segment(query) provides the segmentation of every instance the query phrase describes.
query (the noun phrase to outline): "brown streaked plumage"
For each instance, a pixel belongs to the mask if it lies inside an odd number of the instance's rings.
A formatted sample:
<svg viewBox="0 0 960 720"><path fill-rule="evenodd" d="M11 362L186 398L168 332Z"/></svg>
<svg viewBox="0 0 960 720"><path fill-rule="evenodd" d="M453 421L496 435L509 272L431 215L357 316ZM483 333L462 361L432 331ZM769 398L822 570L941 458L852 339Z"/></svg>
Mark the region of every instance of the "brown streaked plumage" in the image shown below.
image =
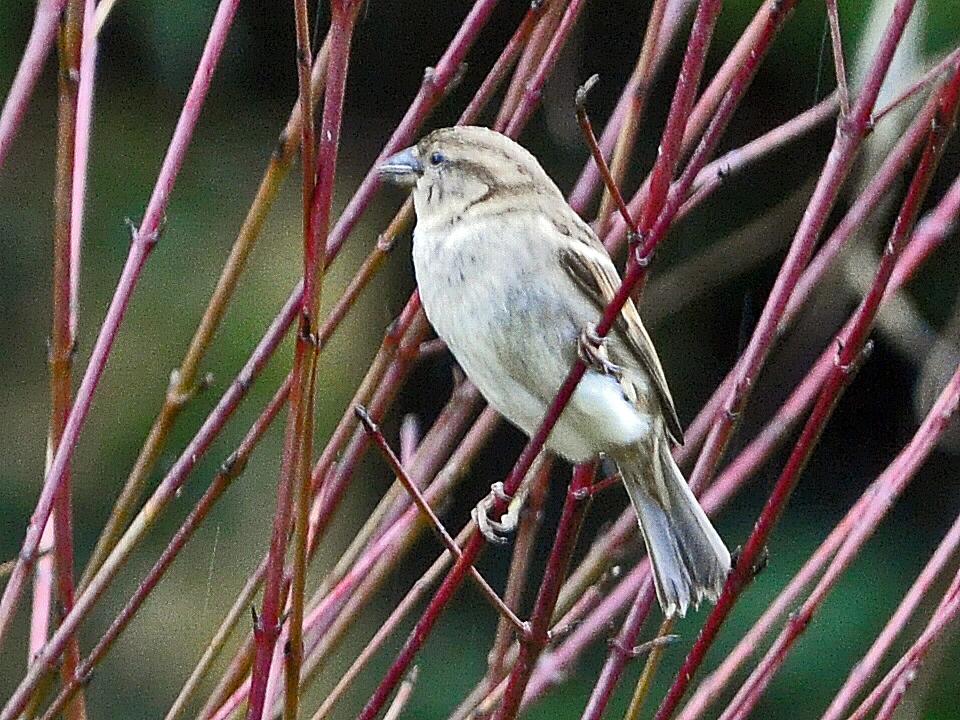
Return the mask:
<svg viewBox="0 0 960 720"><path fill-rule="evenodd" d="M695 499L670 454L670 442L682 443L682 430L659 358L632 302L626 303L613 330L599 347L583 341L621 283L616 268L590 227L568 206L558 188L528 151L499 133L478 126L440 129L380 166L384 178L412 187L418 220L414 235L414 262L421 298L428 318L469 377L493 407L527 434L534 433L579 352L591 356L591 365L547 441L547 448L578 464L605 454L619 465L652 561L659 601L666 615L681 614L705 597L716 601L730 566L729 553Z"/></svg>

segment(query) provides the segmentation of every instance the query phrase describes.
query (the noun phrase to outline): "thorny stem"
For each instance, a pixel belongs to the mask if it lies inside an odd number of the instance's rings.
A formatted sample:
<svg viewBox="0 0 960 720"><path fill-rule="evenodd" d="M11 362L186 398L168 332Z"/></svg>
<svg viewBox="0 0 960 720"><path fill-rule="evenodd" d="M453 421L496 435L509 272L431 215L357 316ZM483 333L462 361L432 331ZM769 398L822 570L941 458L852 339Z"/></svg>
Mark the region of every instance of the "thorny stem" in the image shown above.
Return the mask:
<svg viewBox="0 0 960 720"><path fill-rule="evenodd" d="M650 188L639 219L638 228L641 237L651 230L666 202L669 190L679 162L684 134L700 81L713 31L723 3L718 0L701 0L698 7L659 147L657 158L651 173Z"/></svg>
<svg viewBox="0 0 960 720"><path fill-rule="evenodd" d="M353 404L367 402L367 397L372 394L369 404L371 415L380 418L395 397L400 385L416 356L416 351L426 332L426 321L419 309L418 297L415 293L385 338L383 346L387 350L379 353L357 393ZM349 411L342 420L313 472L311 493L315 493L323 480L323 493L319 494L311 514L307 553L312 558L346 487L346 482L352 475L369 441L366 434L346 420L356 416ZM226 716L250 688L244 686L229 699L225 697L242 678L234 675L233 682L224 684L207 704L211 714L219 706L219 711L211 717ZM340 448L353 434L338 463L334 463L330 448ZM245 662L239 655L232 667L242 675ZM289 576L285 574L280 596L285 598L289 588ZM314 621L309 618L305 620L305 628L309 628ZM251 648L246 644L240 654L245 655Z"/></svg>
<svg viewBox="0 0 960 720"><path fill-rule="evenodd" d="M181 712L221 650L236 623L248 610L250 601L262 582L266 567L265 557L242 590L173 704L166 715L166 720L174 720ZM390 247L389 243L380 242L368 256L326 319L318 334L318 345L324 347L359 295L379 268ZM292 374L288 374L284 382L278 389L272 402L286 403L292 383ZM377 374L375 379L379 381L381 375ZM360 395L366 397L365 389ZM260 418L267 413L265 409Z"/></svg>
<svg viewBox="0 0 960 720"><path fill-rule="evenodd" d="M744 66L757 66L756 49L770 31L770 19L784 22L787 13L782 0L767 0L758 10L753 19L691 110L683 132L679 157L688 156L710 123L717 127L724 127L729 118L723 122L718 121L718 107L727 95L734 77L743 73ZM627 228L619 219L611 216L612 222L606 230L604 241L606 247L612 252L618 247L626 232ZM636 216L641 211L649 195L651 179L649 175L629 203L632 214ZM796 3L790 2L789 7ZM595 168L595 163L589 166Z"/></svg>
<svg viewBox="0 0 960 720"><path fill-rule="evenodd" d="M681 27L681 22L689 9L694 5L694 0L667 0L663 18L660 23L656 46L652 63L646 78L642 78L635 72L625 85L615 108L604 128L599 141L605 157L612 155L621 132L625 130L626 119L633 96L640 91L640 83L645 79L651 84L666 57L669 46ZM585 212L590 200L601 182L597 166L590 158L586 163L568 198L570 205L581 214Z"/></svg>
<svg viewBox="0 0 960 720"><path fill-rule="evenodd" d="M805 303L846 244L864 224L871 215L889 195L891 189L929 134L930 123L935 119L938 103L938 95L933 93L876 171L867 185L821 247L797 282L778 327L778 334L784 335L803 308Z"/></svg>
<svg viewBox="0 0 960 720"><path fill-rule="evenodd" d="M554 35L562 13L569 0L550 0L537 3L532 1L525 19L530 18L533 24L528 35L521 40L523 52L518 61L498 112L491 126L502 133L515 114L524 92L525 87L531 80L539 59L543 56L551 37Z"/></svg>
<svg viewBox="0 0 960 720"><path fill-rule="evenodd" d="M145 263L157 241L170 195L187 150L237 7L237 0L221 0L200 62L140 227L134 234L129 254L65 425L63 436L51 463L15 568L0 600L0 641L8 628L21 593L24 578L35 560L41 533L50 513L53 499L60 486L71 461L98 385L132 295ZM46 665L56 657L45 651L40 656L0 716L11 717L21 709L31 688L41 677ZM67 618L54 638L67 639L74 629L65 630ZM76 615L84 597L92 599L87 593L82 593L70 615ZM52 637L48 648L56 647Z"/></svg>
<svg viewBox="0 0 960 720"><path fill-rule="evenodd" d="M608 656L584 710L582 718L599 718L603 713L612 695L612 691L619 679L627 663L632 657L628 650L636 644L639 638L640 630L653 605L652 578L646 578L644 588L649 587L650 592L638 592L636 598L630 609L619 633L609 644Z"/></svg>
<svg viewBox="0 0 960 720"><path fill-rule="evenodd" d="M410 142L413 134L458 75L464 57L490 16L496 4L496 0L478 0L437 65L426 73L420 91L374 164ZM242 381L234 386L236 392L230 397L224 396L214 413L188 448L191 452L180 457L192 466L197 453L197 446L206 447L239 401L253 379L273 352L292 320L295 307L299 302L302 288L297 287L256 350L242 373ZM380 183L377 173L371 168L333 229L327 245L328 262L336 255L346 237L372 198ZM378 244L376 258L368 258L369 271L361 276L367 279L379 266L383 255L393 244L393 237L386 234ZM333 439L318 463L318 467L329 467L338 444ZM172 484L179 485L190 468L186 464L178 470L181 478L168 477ZM338 323L352 303L345 304L343 311L335 318ZM366 280L355 289L359 292ZM315 472L315 477L323 475Z"/></svg>
<svg viewBox="0 0 960 720"><path fill-rule="evenodd" d="M401 717L412 695L418 675L418 666L414 665L401 683L395 696L390 706L387 710L384 716L384 720L399 720Z"/></svg>
<svg viewBox="0 0 960 720"><path fill-rule="evenodd" d="M459 123L464 124L464 118L475 119L486 106L497 89L502 83L520 52L527 43L543 12L544 1L531 6L477 91L464 110Z"/></svg>
<svg viewBox="0 0 960 720"><path fill-rule="evenodd" d="M77 110L74 151L71 210L70 315L71 332L76 336L79 320L79 284L88 169L92 128L94 88L98 47L93 29L94 0L85 0L82 36L79 60L79 78L77 90Z"/></svg>
<svg viewBox="0 0 960 720"><path fill-rule="evenodd" d="M692 185L691 193L678 212L678 219L684 218L694 208L701 204L731 177L742 171L745 167L770 154L777 149L809 132L836 115L838 107L838 95L836 91L814 106L740 147L733 149L704 166L698 173Z"/></svg>

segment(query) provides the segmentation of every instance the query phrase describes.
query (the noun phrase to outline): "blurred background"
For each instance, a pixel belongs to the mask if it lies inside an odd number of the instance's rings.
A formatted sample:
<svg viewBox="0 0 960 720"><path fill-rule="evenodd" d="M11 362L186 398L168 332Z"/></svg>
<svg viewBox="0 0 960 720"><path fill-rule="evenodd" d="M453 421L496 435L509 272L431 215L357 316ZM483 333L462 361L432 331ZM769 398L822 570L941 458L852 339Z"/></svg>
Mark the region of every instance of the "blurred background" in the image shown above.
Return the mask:
<svg viewBox="0 0 960 720"><path fill-rule="evenodd" d="M82 568L163 398L170 370L178 366L297 93L291 3L243 3L169 209L165 231L140 284L99 391L75 463L76 553ZM960 249L955 231L876 330L876 349L839 406L770 545L771 563L739 605L710 658L719 660L909 437L960 358ZM214 13L214 0L179 3L123 0L101 34L82 273L78 371L85 363L129 246L125 218L140 219ZM689 303L686 288L653 282L643 308L684 422L688 424L734 361L760 310L834 134L831 122L734 178L674 231L656 259L654 279L723 239L741 237L745 270L705 277L707 291ZM48 407L46 344L50 321L49 292L57 83L50 62L0 178L0 561L15 556L42 480ZM91 717L161 718L266 545L272 519L282 426L279 422L96 675L88 693ZM754 714L763 717L817 717L887 619L960 509L960 437L954 428L836 589ZM424 68L435 63L467 12L468 2L369 0L359 23L349 76L337 200L341 208L417 92ZM522 137L564 189L570 189L587 155L573 116L573 91L592 73L601 75L590 101L594 122L602 126L633 66L650 9L648 1L606 0L590 3L546 90L545 104ZM214 384L186 410L155 474L158 481L240 367L300 275L299 181L292 180L276 205L205 367ZM787 23L726 135L723 150L738 146L811 106L834 88L823 1L807 0ZM900 197L893 196L884 212L860 234L791 334L772 356L737 438L735 451L777 407L851 310ZM413 284L407 235L322 357L317 439L322 447ZM483 672L495 617L470 588L427 645L408 717L444 718ZM293 352L288 344L277 355L227 429L80 634L84 649L97 639L288 370ZM954 0L920 1L884 95L895 95L935 59L960 44L960 8ZM308 711L440 548L430 535L421 540L305 702ZM463 82L430 120L430 128L453 123L517 24L526 3L502 2L471 54ZM325 568L336 558L392 479L372 454L359 469L317 562ZM915 693L911 717L960 718L960 645L935 653ZM385 426L392 443L402 414L415 413L427 428L451 386L451 359L446 354L419 365ZM473 505L512 464L523 438L506 427L497 434L443 518L459 529ZM330 273L324 300L336 298L403 198L389 189L376 200ZM731 548L743 541L784 459L778 454L716 522ZM32 22L33 3L0 0L0 94L6 95ZM657 79L638 145L636 178L650 168L682 52L681 41ZM604 654L598 646L565 684L529 712L531 718L578 717ZM852 81L885 13L869 2L839 2ZM716 69L759 6L758 0L726 0L706 72ZM879 126L850 181L847 196L868 177L902 127L895 116ZM24 670L24 612L0 659L0 697L6 696ZM600 495L590 509L585 539L621 511L627 499L619 488ZM352 717L402 638L400 634L351 692L338 717ZM960 170L960 143L953 138L929 197L937 199ZM704 616L703 610L678 628L684 644L668 652L660 692ZM483 571L500 587L510 555L492 550L483 558ZM631 667L607 716L621 715L640 666ZM556 521L567 475L564 467L548 504L547 529Z"/></svg>

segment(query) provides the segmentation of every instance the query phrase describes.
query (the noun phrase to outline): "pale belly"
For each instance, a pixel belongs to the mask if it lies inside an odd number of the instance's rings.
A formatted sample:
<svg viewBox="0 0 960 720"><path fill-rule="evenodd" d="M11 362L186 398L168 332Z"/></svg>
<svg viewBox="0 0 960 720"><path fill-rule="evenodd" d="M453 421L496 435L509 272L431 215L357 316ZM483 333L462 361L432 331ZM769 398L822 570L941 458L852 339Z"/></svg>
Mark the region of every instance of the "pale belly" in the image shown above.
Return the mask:
<svg viewBox="0 0 960 720"><path fill-rule="evenodd" d="M596 321L596 309L565 299L559 289L545 286L543 274L516 261L505 245L497 241L428 243L415 236L414 263L421 297L427 317L472 382L495 409L529 436L537 430L549 405L576 359L576 338L587 323ZM618 382L611 377L588 370L549 438L546 446L573 462L582 462L619 447L636 444L650 429L652 422L625 399ZM503 253L514 261L495 264L502 269L496 275L485 270L495 263L494 253Z"/></svg>

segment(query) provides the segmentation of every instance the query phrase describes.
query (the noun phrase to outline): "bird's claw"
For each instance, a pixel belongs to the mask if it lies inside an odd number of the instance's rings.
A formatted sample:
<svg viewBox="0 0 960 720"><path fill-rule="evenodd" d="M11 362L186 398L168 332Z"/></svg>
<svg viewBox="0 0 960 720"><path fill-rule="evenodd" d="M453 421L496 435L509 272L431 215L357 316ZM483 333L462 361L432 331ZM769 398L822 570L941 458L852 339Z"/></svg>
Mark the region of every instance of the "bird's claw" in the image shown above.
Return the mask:
<svg viewBox="0 0 960 720"><path fill-rule="evenodd" d="M500 520L492 520L489 515L497 501L508 502L513 498L504 491L502 482L496 482L491 487L491 491L473 510L471 514L479 529L486 539L492 543L502 545L508 543L508 536L514 532L518 524L519 518L519 512L511 507L501 516Z"/></svg>
<svg viewBox="0 0 960 720"><path fill-rule="evenodd" d="M606 338L602 337L597 333L594 325L588 324L581 332L578 338L578 355L589 367L604 375L611 375L619 379L622 375L622 368L611 361L606 349Z"/></svg>

